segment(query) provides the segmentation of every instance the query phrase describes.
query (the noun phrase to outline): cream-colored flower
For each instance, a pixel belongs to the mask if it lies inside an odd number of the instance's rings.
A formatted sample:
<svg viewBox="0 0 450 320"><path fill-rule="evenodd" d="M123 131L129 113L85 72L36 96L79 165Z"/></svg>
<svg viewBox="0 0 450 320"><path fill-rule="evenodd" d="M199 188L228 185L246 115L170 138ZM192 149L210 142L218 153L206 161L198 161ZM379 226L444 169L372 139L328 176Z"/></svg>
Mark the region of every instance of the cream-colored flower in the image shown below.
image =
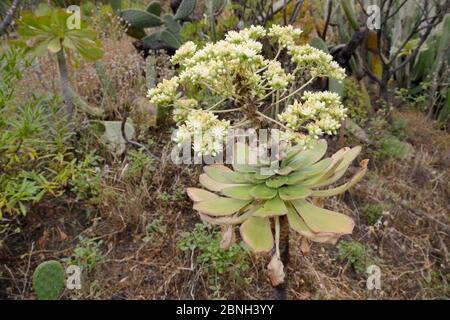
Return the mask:
<svg viewBox="0 0 450 320"><path fill-rule="evenodd" d="M180 144L187 140L193 141L193 150L198 156L205 155L210 155L214 156L223 150L223 142L230 127L229 121L220 120L213 113L203 110L197 110L193 109L188 115L184 124L180 125L174 139L174 141Z"/></svg>
<svg viewBox="0 0 450 320"><path fill-rule="evenodd" d="M317 77L328 77L333 78L337 80L342 80L346 77L345 70L338 65L337 62L333 61L333 57L329 54L321 50L308 45L298 46L294 45L288 47L288 52L292 57L292 61L296 63L297 67L296 71L301 71L305 70L310 72L312 76Z"/></svg>
<svg viewBox="0 0 450 320"><path fill-rule="evenodd" d="M347 109L341 103L339 95L335 93L327 91L322 92L305 92L301 102L296 100L293 104L288 106L284 112L277 117L286 124L286 126L294 130L306 129L311 137L316 139L325 133L328 134L336 134L337 130L346 116Z"/></svg>
<svg viewBox="0 0 450 320"><path fill-rule="evenodd" d="M165 79L156 86L156 87L149 90L147 96L152 104L159 106L168 106L174 102L179 84L179 77L174 77L169 80Z"/></svg>
<svg viewBox="0 0 450 320"><path fill-rule="evenodd" d="M284 48L290 46L294 46L296 41L299 37L301 35L302 31L301 29L295 28L291 25L283 26L277 25L273 25L269 30L268 35L274 39L276 39L281 47Z"/></svg>
<svg viewBox="0 0 450 320"><path fill-rule="evenodd" d="M286 74L279 61L275 61L271 63L270 63L265 72L264 73L265 78L266 78L268 83L272 89L277 90L282 90L286 89L290 82L294 80L294 77L290 74Z"/></svg>
<svg viewBox="0 0 450 320"><path fill-rule="evenodd" d="M193 42L192 41L188 41L181 46L171 58L171 62L174 64L182 64L188 59L192 57L195 53L197 49L197 45Z"/></svg>

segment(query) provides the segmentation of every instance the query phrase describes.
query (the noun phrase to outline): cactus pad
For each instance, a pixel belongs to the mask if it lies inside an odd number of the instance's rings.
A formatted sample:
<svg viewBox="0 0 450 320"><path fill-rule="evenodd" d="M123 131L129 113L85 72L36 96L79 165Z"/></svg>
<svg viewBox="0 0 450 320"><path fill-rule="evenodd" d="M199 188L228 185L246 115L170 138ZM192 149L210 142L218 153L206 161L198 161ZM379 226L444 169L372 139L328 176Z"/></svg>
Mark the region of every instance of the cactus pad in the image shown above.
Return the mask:
<svg viewBox="0 0 450 320"><path fill-rule="evenodd" d="M33 276L33 286L39 300L54 300L58 299L64 288L65 284L65 272L63 267L60 262L54 260L50 260L42 263L35 269Z"/></svg>

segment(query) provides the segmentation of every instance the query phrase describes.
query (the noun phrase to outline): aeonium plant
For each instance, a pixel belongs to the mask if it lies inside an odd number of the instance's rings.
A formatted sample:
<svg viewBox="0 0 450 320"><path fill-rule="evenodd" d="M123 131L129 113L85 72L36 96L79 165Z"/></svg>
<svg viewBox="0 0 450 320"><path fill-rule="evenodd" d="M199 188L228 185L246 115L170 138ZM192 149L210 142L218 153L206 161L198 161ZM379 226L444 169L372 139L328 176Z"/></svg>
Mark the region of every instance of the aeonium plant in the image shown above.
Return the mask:
<svg viewBox="0 0 450 320"><path fill-rule="evenodd" d="M326 77L341 80L345 78L345 72L330 55L308 45L299 45L298 40L301 31L290 26L273 26L267 30L257 25L237 32L230 31L223 40L199 48L192 42L185 43L172 58L172 62L178 66L178 76L165 80L148 92L150 102L161 107L173 108L174 120L179 124L173 140L180 145L202 134L203 139L194 141L192 147L196 155L217 155L224 151L223 143L231 129L273 128L281 134L275 141L283 147L268 159L260 156L256 162L238 162L239 155L255 152L247 143L237 144L234 153L232 168L219 164L204 167L205 173L200 176L200 184L206 189L188 188L187 193L194 202L194 208L203 220L223 227L223 248L230 246L234 238L234 227L239 226L241 237L254 252L272 252L272 258L268 266L269 277L280 298L286 298L289 230L297 231L301 237L301 247L309 246L309 241L335 244L339 237L352 232L354 223L349 216L322 208L318 199L343 193L359 181L367 170L367 160L362 160L359 171L346 183L337 187L326 188L342 178L352 162L360 154L361 147L343 148L330 157L323 159L327 150L327 144L322 135L334 135L347 114L338 94L327 91L310 91L315 79Z"/></svg>
<svg viewBox="0 0 450 320"><path fill-rule="evenodd" d="M75 24L73 26L69 23L72 18L72 14L63 9L51 6L45 3L40 3L37 10L24 12L18 22L18 27L17 32L19 36L18 40L11 42L17 45L23 47L32 55L36 57L42 56L48 52L55 55L57 60L60 80L61 92L64 99L67 114L70 119L74 110L74 106L77 105L89 113L96 116L102 116L103 110L99 108L89 106L87 103L80 103L81 99L75 92L70 84L68 64L66 56L71 62L77 55L88 61L94 61L100 59L103 53L95 32L86 24L84 20L80 20L79 26Z"/></svg>
<svg viewBox="0 0 450 320"><path fill-rule="evenodd" d="M206 189L196 188L188 188L187 193L194 202L194 209L198 211L202 220L217 225L224 226L222 245L225 249L230 246L234 238L233 227L238 226L243 240L254 252L267 252L274 251L271 261L268 266L270 280L274 287L284 284L287 269L283 264L280 254L280 234L284 228L284 232L289 233L289 228L299 233L309 247L308 241L335 244L340 236L351 233L354 226L354 220L343 214L325 209L315 204L319 198L334 196L344 192L361 180L367 169L368 160L361 161L360 167L349 181L337 187L326 188L344 176L351 163L361 151L361 147L343 148L339 150L330 157L322 159L327 151L326 139L312 141L308 150L298 146L288 148L284 156L280 160L275 170L273 164L264 168L264 164L233 164L233 169L220 164L215 164L204 167L204 173L200 175L200 184ZM283 238L288 246L288 234Z"/></svg>

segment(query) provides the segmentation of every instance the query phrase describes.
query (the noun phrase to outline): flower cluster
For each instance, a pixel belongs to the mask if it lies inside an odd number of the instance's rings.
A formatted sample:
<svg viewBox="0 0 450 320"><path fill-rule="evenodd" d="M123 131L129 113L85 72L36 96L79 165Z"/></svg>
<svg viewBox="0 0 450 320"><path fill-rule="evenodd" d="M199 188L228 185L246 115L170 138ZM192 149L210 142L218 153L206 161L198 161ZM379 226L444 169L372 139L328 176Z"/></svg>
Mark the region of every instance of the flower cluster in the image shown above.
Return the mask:
<svg viewBox="0 0 450 320"><path fill-rule="evenodd" d="M330 92L307 92L300 98L301 90L311 82L307 82L303 87L299 80L309 77L328 77L340 80L345 79L345 70L334 61L331 55L309 45L301 45L297 44L302 31L291 26L274 25L267 30L260 26L254 26L238 31L230 31L222 40L199 47L192 42L187 42L179 48L170 61L178 66L179 75L169 80L164 80L155 88L148 91L150 102L158 106L173 106L173 117L179 127L175 140L180 143L202 132L202 139L194 139L193 147L197 154L214 155L221 151L225 133L231 126L230 122L219 120L216 115L231 112L241 112L240 116L229 118L236 119L235 127L244 127L250 124L259 123L258 118L286 129L282 134L283 140L306 146L312 139L316 139L325 134L335 134L345 116L346 110L343 106L338 95ZM270 60L263 55L263 44L268 41L279 48ZM286 107L282 114L275 115L275 111L283 106L282 101L287 101L294 98L294 103ZM283 50L290 56L292 63L283 64L278 58ZM293 63L296 69L287 71ZM277 121L276 117L287 125Z"/></svg>
<svg viewBox="0 0 450 320"><path fill-rule="evenodd" d="M192 41L188 41L181 46L172 57L171 60L172 64L174 64L174 65L183 63L185 60L190 58L193 56L197 49L197 45L193 42Z"/></svg>
<svg viewBox="0 0 450 320"><path fill-rule="evenodd" d="M255 96L258 94L259 83L261 82L261 76L257 74L257 70L265 65L265 59L261 54L262 48L262 44L254 39L262 34L263 29L260 27L254 27L238 32L230 32L225 40L218 41L217 43L210 43L195 52L190 51L195 47L188 45L188 48L182 47L182 54L177 54L173 60L179 62L183 70L180 74L180 83L201 88L212 90L213 93L223 98L232 98L238 95L239 88L243 86L248 88L250 95Z"/></svg>
<svg viewBox="0 0 450 320"><path fill-rule="evenodd" d="M297 65L297 71L308 70L313 77L328 77L333 78L337 80L342 80L346 77L345 70L339 66L337 62L333 60L333 57L329 54L319 49L313 47L309 45L305 45L301 46L292 46L288 47L288 52L292 57L292 61Z"/></svg>
<svg viewBox="0 0 450 320"><path fill-rule="evenodd" d="M325 133L326 134L336 134L337 130L346 116L346 109L342 104L339 95L335 93L325 91L323 92L305 92L302 98L303 102L295 100L293 104L288 106L284 112L278 116L281 121L285 122L287 127L293 130L299 130L302 128L306 128L310 137L316 139Z"/></svg>
<svg viewBox="0 0 450 320"><path fill-rule="evenodd" d="M186 141L193 141L193 146L194 152L198 155L210 155L214 156L223 150L224 139L230 126L229 121L220 120L213 113L203 110L197 110L193 109L188 115L185 123L179 126L177 131L173 140L180 145Z"/></svg>
<svg viewBox="0 0 450 320"><path fill-rule="evenodd" d="M225 40L230 43L239 44L244 43L250 40L257 40L265 36L266 34L266 30L261 26L250 26L249 28L245 29L242 30L238 32L236 31L229 31L226 36Z"/></svg>
<svg viewBox="0 0 450 320"><path fill-rule="evenodd" d="M180 123L186 120L188 115L191 111L192 109L197 108L198 104L198 101L194 99L179 99L175 101L175 107L173 113L173 118L175 122Z"/></svg>
<svg viewBox="0 0 450 320"><path fill-rule="evenodd" d="M311 137L302 133L292 130L286 130L284 131L280 131L280 140L285 141L289 144L294 145L299 145L304 146L306 147L311 140Z"/></svg>
<svg viewBox="0 0 450 320"><path fill-rule="evenodd" d="M265 78L266 78L269 85L273 90L279 90L286 89L289 84L289 82L294 80L295 78L294 76L290 74L286 74L279 61L274 61L273 63L269 64L269 65L264 73Z"/></svg>
<svg viewBox="0 0 450 320"><path fill-rule="evenodd" d="M269 29L268 35L273 39L277 40L281 48L291 47L295 45L295 40L301 35L302 31L301 29L295 28L291 25L286 26L274 25Z"/></svg>
<svg viewBox="0 0 450 320"><path fill-rule="evenodd" d="M161 82L156 87L149 90L147 96L150 100L150 104L151 103L157 106L165 106L169 105L173 103L176 97L177 92L177 88L179 87L178 77L174 77L169 80L165 79Z"/></svg>

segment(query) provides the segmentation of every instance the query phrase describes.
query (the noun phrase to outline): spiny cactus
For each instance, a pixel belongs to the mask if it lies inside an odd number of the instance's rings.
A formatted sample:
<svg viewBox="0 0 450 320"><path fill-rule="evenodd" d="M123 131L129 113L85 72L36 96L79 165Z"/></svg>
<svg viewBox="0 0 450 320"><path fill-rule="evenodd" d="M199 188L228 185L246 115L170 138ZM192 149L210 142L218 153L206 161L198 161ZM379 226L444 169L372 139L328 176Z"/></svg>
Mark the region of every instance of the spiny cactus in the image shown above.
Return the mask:
<svg viewBox="0 0 450 320"><path fill-rule="evenodd" d="M145 10L137 9L128 9L122 10L120 1L116 0L112 0L111 4L115 12L120 15L122 19L126 21L129 25L128 34L131 36L141 40L148 45L155 47L162 43L173 49L179 48L182 42L180 36L181 22L189 16L193 11L196 5L196 0L182 0L174 15L165 15L161 18L161 3L158 1L152 1ZM163 27L148 36L144 28Z"/></svg>
<svg viewBox="0 0 450 320"><path fill-rule="evenodd" d="M270 252L275 246L275 252L268 266L269 276L274 288L285 281L284 265L280 259L280 232L281 220L286 221L291 229L299 233L305 241L310 240L315 242L335 244L340 236L352 233L355 221L346 215L325 209L315 205L312 199L333 196L344 192L358 182L366 173L368 160L362 160L360 168L348 182L340 186L327 189L320 189L336 182L345 174L351 163L361 151L361 147L341 149L329 158L321 159L325 154L327 149L326 139L312 141L310 149L303 150L302 146L292 147L274 161L266 159L255 165L245 164L233 164L233 170L223 165L215 164L204 167L205 173L201 174L199 180L201 185L210 191L198 188L188 188L187 193L194 203L194 209L198 211L202 220L214 224L225 226L227 231L223 236L231 239L232 227L240 224L240 233L243 240L254 252ZM244 155L248 160L249 147L239 143L234 157Z"/></svg>
<svg viewBox="0 0 450 320"><path fill-rule="evenodd" d="M34 290L40 300L55 300L59 298L65 285L65 272L63 267L60 262L51 260L41 263L35 270L33 276L33 284Z"/></svg>

